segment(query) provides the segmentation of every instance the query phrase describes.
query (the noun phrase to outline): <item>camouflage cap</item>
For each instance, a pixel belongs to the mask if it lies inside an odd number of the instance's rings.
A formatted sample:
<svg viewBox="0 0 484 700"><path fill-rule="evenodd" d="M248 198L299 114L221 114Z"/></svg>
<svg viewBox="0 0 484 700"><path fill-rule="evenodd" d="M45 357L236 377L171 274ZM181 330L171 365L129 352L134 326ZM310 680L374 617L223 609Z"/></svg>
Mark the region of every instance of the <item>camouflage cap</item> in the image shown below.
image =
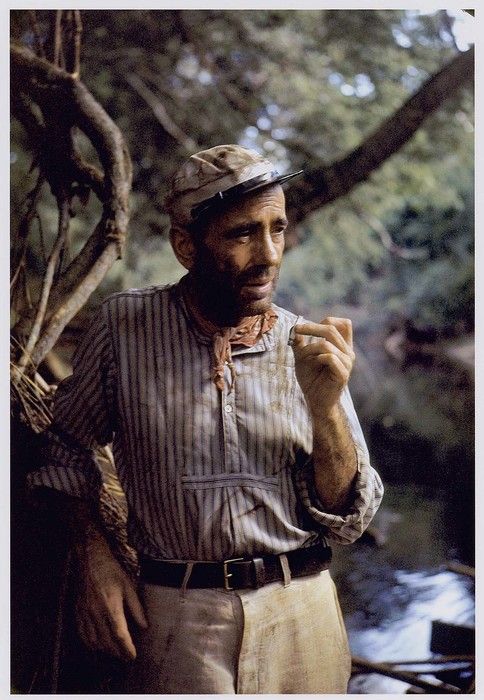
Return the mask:
<svg viewBox="0 0 484 700"><path fill-rule="evenodd" d="M193 222L203 213L221 204L241 196L249 192L271 184L282 182L302 172L280 175L271 162L255 151L236 145L220 145L194 154L181 166L172 178L171 185L164 203L173 223L184 226Z"/></svg>

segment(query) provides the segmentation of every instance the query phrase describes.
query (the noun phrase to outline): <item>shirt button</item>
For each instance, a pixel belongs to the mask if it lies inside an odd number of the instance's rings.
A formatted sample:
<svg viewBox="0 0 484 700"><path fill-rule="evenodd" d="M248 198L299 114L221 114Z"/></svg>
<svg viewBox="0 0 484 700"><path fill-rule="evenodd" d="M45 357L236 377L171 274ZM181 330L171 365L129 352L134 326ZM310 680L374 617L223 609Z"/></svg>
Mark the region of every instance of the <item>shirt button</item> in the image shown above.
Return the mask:
<svg viewBox="0 0 484 700"><path fill-rule="evenodd" d="M227 413L231 413L233 410L233 406L229 404L226 404L224 408L225 412Z"/></svg>

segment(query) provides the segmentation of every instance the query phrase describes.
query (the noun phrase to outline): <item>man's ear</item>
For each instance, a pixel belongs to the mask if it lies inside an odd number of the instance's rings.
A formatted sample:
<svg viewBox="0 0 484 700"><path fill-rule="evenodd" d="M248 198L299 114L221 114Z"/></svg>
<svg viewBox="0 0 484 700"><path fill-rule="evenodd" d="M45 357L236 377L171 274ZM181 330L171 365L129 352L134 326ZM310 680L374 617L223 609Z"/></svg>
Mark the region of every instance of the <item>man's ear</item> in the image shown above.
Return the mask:
<svg viewBox="0 0 484 700"><path fill-rule="evenodd" d="M174 225L170 228L170 241L177 260L188 270L192 269L195 259L195 246L191 235L185 228Z"/></svg>

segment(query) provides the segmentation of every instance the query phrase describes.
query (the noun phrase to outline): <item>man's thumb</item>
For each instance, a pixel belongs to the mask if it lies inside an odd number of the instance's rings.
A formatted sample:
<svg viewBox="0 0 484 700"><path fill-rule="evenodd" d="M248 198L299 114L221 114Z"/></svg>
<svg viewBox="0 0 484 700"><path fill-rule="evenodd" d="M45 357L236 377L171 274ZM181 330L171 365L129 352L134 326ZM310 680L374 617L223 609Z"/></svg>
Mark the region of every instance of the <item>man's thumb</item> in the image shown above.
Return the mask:
<svg viewBox="0 0 484 700"><path fill-rule="evenodd" d="M126 596L126 602L130 612L134 620L137 625L143 628L148 628L148 623L142 606L137 594L130 584L126 588L125 594Z"/></svg>

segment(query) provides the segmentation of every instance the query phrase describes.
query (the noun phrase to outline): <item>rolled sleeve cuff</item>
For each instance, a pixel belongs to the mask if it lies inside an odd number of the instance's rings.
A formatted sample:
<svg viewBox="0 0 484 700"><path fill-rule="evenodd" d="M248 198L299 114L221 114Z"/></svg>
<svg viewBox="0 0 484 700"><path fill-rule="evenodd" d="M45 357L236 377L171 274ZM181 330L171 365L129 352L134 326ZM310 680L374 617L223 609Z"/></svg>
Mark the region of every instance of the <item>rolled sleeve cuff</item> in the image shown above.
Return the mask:
<svg viewBox="0 0 484 700"><path fill-rule="evenodd" d="M353 487L354 499L346 515L339 515L327 513L317 497L314 482L314 467L312 458L308 459L304 466L296 472L296 483L303 506L310 517L321 527L325 529L327 539L342 544L350 544L361 536L373 518L381 502L383 495L383 486L379 475L371 466L367 456L360 446L355 444L357 456L357 474Z"/></svg>
<svg viewBox="0 0 484 700"><path fill-rule="evenodd" d="M47 487L56 489L69 495L85 499L94 500L98 500L102 483L102 479L89 479L83 474L71 467L58 467L54 465L49 465L27 475L27 486L32 489L38 487Z"/></svg>
<svg viewBox="0 0 484 700"><path fill-rule="evenodd" d="M103 482L102 472L96 462L92 450L79 446L69 445L55 432L49 430L46 434L47 441L43 451L43 466L27 475L27 487L32 488L43 486L56 489L69 495L92 500L98 500Z"/></svg>

